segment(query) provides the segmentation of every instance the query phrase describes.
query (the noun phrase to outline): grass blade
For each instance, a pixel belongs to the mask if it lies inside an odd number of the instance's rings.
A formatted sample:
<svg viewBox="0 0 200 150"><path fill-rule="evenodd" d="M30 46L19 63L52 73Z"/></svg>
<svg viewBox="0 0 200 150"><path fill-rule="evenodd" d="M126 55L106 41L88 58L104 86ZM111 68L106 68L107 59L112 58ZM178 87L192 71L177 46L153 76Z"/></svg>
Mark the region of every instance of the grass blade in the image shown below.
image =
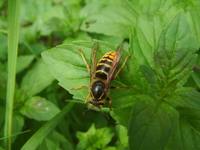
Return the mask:
<svg viewBox="0 0 200 150"><path fill-rule="evenodd" d="M5 121L4 136L7 137L8 137L5 141L7 149L10 150L11 150L12 135L12 125L13 105L14 98L15 84L16 67L17 55L18 44L19 36L18 38L19 32L19 12L20 0L9 0L8 3L8 74L7 87L6 108Z"/></svg>

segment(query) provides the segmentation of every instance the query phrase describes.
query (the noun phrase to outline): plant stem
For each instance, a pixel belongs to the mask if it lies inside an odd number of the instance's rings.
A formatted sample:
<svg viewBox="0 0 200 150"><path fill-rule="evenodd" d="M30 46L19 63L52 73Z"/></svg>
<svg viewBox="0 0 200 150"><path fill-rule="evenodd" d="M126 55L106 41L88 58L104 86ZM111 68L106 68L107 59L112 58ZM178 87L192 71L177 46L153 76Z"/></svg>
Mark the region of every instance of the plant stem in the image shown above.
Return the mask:
<svg viewBox="0 0 200 150"><path fill-rule="evenodd" d="M20 0L9 0L8 3L8 71L7 88L6 107L5 122L4 135L6 138L5 142L6 146L6 149L11 150L12 138L12 125L13 105L14 100L15 82L16 68L17 54L18 44L19 36L18 38L19 32L19 12Z"/></svg>

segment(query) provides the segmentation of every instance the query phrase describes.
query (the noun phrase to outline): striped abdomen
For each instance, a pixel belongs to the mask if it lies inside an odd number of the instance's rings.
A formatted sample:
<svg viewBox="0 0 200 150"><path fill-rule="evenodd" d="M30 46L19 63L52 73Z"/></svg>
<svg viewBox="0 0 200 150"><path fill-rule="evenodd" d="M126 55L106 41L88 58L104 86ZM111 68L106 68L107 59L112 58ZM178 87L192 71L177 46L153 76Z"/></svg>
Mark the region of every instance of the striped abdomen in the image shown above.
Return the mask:
<svg viewBox="0 0 200 150"><path fill-rule="evenodd" d="M103 79L101 80L106 80L108 77L110 70L111 72L113 61L115 60L116 56L116 52L109 52L107 53L101 58L97 64L96 68L95 77L98 78Z"/></svg>

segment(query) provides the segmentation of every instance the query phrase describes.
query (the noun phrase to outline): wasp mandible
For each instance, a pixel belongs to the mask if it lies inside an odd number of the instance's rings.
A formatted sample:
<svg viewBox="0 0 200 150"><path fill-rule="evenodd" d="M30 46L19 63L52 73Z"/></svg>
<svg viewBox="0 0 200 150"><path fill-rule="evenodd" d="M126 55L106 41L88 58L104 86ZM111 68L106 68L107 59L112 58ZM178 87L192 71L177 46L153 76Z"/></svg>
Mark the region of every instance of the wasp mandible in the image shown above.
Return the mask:
<svg viewBox="0 0 200 150"><path fill-rule="evenodd" d="M96 56L96 52L99 46L98 47L98 43L95 43L92 49L91 58L92 56L92 62L91 67L87 62L85 56L82 50L80 50L81 56L87 68L87 69L90 73L90 77L89 94L86 99L86 103L89 103L95 106L101 108L107 101L111 109L112 102L110 98L108 98L108 94L110 87L111 81L116 78L116 77L125 65L127 61L129 56L126 57L120 68L119 65L121 57L122 45L122 44L114 51L110 51L104 54L98 62L97 61Z"/></svg>

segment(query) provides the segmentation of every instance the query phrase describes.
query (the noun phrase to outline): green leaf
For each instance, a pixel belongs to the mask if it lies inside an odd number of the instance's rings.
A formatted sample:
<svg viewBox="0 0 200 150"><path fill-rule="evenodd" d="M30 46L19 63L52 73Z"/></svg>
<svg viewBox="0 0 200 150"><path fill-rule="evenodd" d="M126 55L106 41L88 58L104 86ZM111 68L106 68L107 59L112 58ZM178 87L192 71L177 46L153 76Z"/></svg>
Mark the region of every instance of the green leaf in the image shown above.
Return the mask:
<svg viewBox="0 0 200 150"><path fill-rule="evenodd" d="M193 66L193 70L192 75L191 75L199 90L200 88L200 53L198 53L197 63Z"/></svg>
<svg viewBox="0 0 200 150"><path fill-rule="evenodd" d="M74 104L72 103L67 105L66 105L60 113L58 114L48 122L45 124L34 134L33 135L23 146L21 149L24 150L35 150L42 142L50 132L54 130L54 129L66 115L72 108Z"/></svg>
<svg viewBox="0 0 200 150"><path fill-rule="evenodd" d="M23 78L21 84L21 88L20 88L23 93L28 97L34 96L35 95L40 92L49 85L51 84L54 79L52 75L49 72L49 71L46 66L43 62L43 61L39 59L33 67L33 68L29 70Z"/></svg>
<svg viewBox="0 0 200 150"><path fill-rule="evenodd" d="M27 100L24 105L20 110L21 113L29 118L31 118L40 121L44 121L52 119L56 114L60 111L58 107L54 104L44 98L37 96L36 96Z"/></svg>
<svg viewBox="0 0 200 150"><path fill-rule="evenodd" d="M192 77L199 89L200 89L200 73L198 72L193 72L192 75Z"/></svg>
<svg viewBox="0 0 200 150"><path fill-rule="evenodd" d="M148 149L149 150L162 150L166 145L167 144L170 137L173 133L176 128L178 119L178 112L173 108L169 105L164 103L164 102L157 103L151 98L147 96L143 96L133 107L132 113L130 118L129 127L129 143L130 149L144 150Z"/></svg>
<svg viewBox="0 0 200 150"><path fill-rule="evenodd" d="M179 95L180 98L178 99L176 99L175 103L177 103L173 106L180 108L181 107L195 109L199 109L200 107L200 93L192 88L180 88L182 89L177 90L176 94ZM173 100L169 101L169 102L173 104Z"/></svg>
<svg viewBox="0 0 200 150"><path fill-rule="evenodd" d="M13 117L13 125L12 134L15 135L19 134L22 130L24 126L24 119L22 115L15 113ZM16 135L15 140L17 137Z"/></svg>
<svg viewBox="0 0 200 150"><path fill-rule="evenodd" d="M113 112L111 112L112 117L113 117L121 124L127 127L130 115L132 108L132 107L137 100L137 96L134 95L133 90L134 89L122 88L118 88L120 89L111 90L111 96Z"/></svg>
<svg viewBox="0 0 200 150"><path fill-rule="evenodd" d="M128 146L128 135L127 128L121 125L118 125L116 128L119 140L119 146L125 148L129 147Z"/></svg>
<svg viewBox="0 0 200 150"><path fill-rule="evenodd" d="M198 46L197 42L194 36L191 31L192 28L191 27L184 14L182 13L180 13L171 21L169 25L161 36L161 39L158 48L158 50L170 50L172 51L184 49L189 49L195 51L193 50L197 50ZM188 44L188 41L192 41L190 42Z"/></svg>
<svg viewBox="0 0 200 150"><path fill-rule="evenodd" d="M36 40L42 36L50 36L55 33L56 33L56 38L58 34L62 39L66 37L70 37L76 31L79 29L81 18L79 18L79 14L81 2L78 0L72 1L57 1L52 0L48 1L44 1L40 2L35 1L33 2L27 1L22 4L21 16L21 21L24 26L22 29L22 31L21 35L22 41L32 41L39 42ZM57 22L57 24L54 23Z"/></svg>
<svg viewBox="0 0 200 150"><path fill-rule="evenodd" d="M83 14L87 14L87 18L83 23L81 27L82 30L89 32L100 33L102 34L115 36L124 38L129 36L129 31L130 25L134 25L136 20L136 18L135 13L133 7L128 3L130 2L126 1L121 2L120 0L118 1L110 2L111 4L106 7L104 7L103 8L104 4L101 9L98 9L94 11L90 11L90 9L86 8L83 13ZM93 5L95 8L95 5L99 5L99 3L100 2L96 1L89 5ZM90 7L92 6L87 6Z"/></svg>
<svg viewBox="0 0 200 150"><path fill-rule="evenodd" d="M100 149L104 149L111 140L113 136L113 135L110 129L108 128L104 128L96 129L94 125L93 124L87 132L77 132L77 136L79 140L79 142L77 146L77 150L83 150L85 149L89 150Z"/></svg>
<svg viewBox="0 0 200 150"><path fill-rule="evenodd" d="M72 44L65 44L61 45L49 50L42 53L42 57L44 61L47 65L53 76L58 80L60 85L67 90L72 94L73 94L75 99L79 99L83 100L87 97L89 81L89 73L87 70L83 60L81 57L79 49L80 50L81 48L86 58L88 64L90 64L90 59L92 46L92 42L75 42ZM96 53L99 55L103 55L106 50L110 50L111 49L108 45L104 44L105 45L101 44L98 52Z"/></svg>
<svg viewBox="0 0 200 150"><path fill-rule="evenodd" d="M184 117L183 115L181 119L180 119L178 127L176 131L170 140L170 141L166 149L167 150L175 149L188 150L195 150L200 149L200 143L199 145L200 137L200 132L195 129L191 124L183 119Z"/></svg>
<svg viewBox="0 0 200 150"><path fill-rule="evenodd" d="M18 73L22 71L30 65L34 58L34 55L27 55L23 56L19 56L17 60L17 69L16 67L17 71L16 72Z"/></svg>

